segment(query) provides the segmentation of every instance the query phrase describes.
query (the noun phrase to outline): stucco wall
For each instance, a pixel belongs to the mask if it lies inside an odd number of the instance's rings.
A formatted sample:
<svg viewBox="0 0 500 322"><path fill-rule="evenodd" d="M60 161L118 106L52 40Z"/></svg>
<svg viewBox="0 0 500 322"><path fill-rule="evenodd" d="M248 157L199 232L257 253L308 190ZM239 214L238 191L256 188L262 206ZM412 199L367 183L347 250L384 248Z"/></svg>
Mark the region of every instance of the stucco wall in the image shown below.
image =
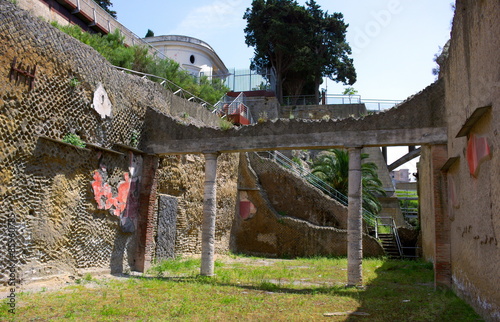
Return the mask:
<svg viewBox="0 0 500 322"><path fill-rule="evenodd" d="M176 118L175 122L182 124L187 122L213 126L220 124L218 118L195 103L180 99L156 83L117 71L97 52L8 2L0 0L0 85L0 250L1 280L6 280L8 275L4 268L13 267L20 281L57 273L76 273L83 269L104 269L120 272L144 266L136 261L140 257L152 260L154 256L156 196L156 187L166 186L165 180L179 179L167 166L156 173L158 159L133 148L141 142L146 108L154 109ZM37 65L35 85L31 92L21 77L18 81L8 79L13 58L25 68ZM237 160L228 156L222 158L227 174L220 189L236 187ZM231 222L235 199L228 193L222 192L220 217L230 216L225 222ZM188 171L182 174L187 186L197 184L203 176L203 163L200 159L192 173ZM95 145L82 149L59 142L69 133L76 133L86 142ZM111 105L108 117L96 108L104 98L100 96L94 102L94 93L101 84ZM202 214L179 195L180 210L186 212L184 221ZM120 217L128 213L135 224L135 230L127 233L120 226ZM195 191L191 194L194 201L202 200L202 191ZM194 233L189 242L196 245L198 236ZM190 114L188 118L176 117L183 113ZM227 241L219 247L227 249Z"/></svg>
<svg viewBox="0 0 500 322"><path fill-rule="evenodd" d="M493 0L476 1L468 0L458 0L457 4L448 59L442 69L442 74L445 81L446 105L446 115L448 122L448 156L460 158L448 170L448 197L453 193L455 197L449 199L448 214L451 221L451 257L453 288L489 320L500 320L500 293L498 289L500 282L500 157L498 153L500 146L499 126L500 122L500 93L499 89L500 69L500 61L497 54L500 49L500 26L497 21L500 14L500 2ZM467 151L473 149L467 146L473 136L486 138L491 152L481 163L475 175L469 171L470 162L467 158ZM469 135L456 138L457 134L463 125L476 109L485 106L491 106L490 110L472 125Z"/></svg>
<svg viewBox="0 0 500 322"><path fill-rule="evenodd" d="M253 157L251 162L245 157L241 157L239 184L240 196L240 202L244 200L252 204L250 212L243 214L240 208L234 219L231 238L231 250L237 252L248 254L274 257L285 256L309 256L326 255L345 256L347 252L347 231L344 227L347 214L346 208L325 196L318 190L307 187L306 184L271 161ZM363 234L363 251L365 256L379 256L385 254L381 245L374 237Z"/></svg>

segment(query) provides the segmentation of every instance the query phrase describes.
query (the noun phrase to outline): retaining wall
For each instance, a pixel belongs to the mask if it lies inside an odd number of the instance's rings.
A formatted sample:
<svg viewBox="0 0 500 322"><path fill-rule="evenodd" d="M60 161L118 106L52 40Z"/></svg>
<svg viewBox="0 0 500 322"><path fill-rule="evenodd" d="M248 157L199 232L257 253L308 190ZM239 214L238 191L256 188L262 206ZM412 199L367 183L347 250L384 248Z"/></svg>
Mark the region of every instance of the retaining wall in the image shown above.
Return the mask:
<svg viewBox="0 0 500 322"><path fill-rule="evenodd" d="M178 98L157 83L117 71L94 50L17 7L8 1L0 0L0 250L1 281L6 281L9 275L3 268L14 267L19 281L59 273L77 273L84 269L103 269L120 272L136 269L143 270L154 260L156 239L157 191L162 192L166 182L180 179L167 160L163 160L153 155L148 155L137 149L141 142L146 108L154 109L172 117L179 124L195 123L207 126L219 126L219 118L195 104ZM191 205L203 199L201 190L176 195L179 211L177 238L183 242L176 246L176 252L197 249L199 235L194 224L186 231L182 229L182 221L201 222L202 212ZM188 190L204 181L203 159L195 156L184 156L194 160L192 168L182 174ZM218 212L222 222L231 222L234 209L234 194L221 192L221 201ZM24 82L25 76L9 78L12 63L15 58L23 70L37 66L33 90ZM226 182L220 182L219 190L235 186L237 157L225 156ZM77 133L87 144L86 148L78 148L61 142L69 133ZM229 240L229 227L217 232L220 238ZM217 250L227 250L227 242ZM181 118L186 112L190 117Z"/></svg>

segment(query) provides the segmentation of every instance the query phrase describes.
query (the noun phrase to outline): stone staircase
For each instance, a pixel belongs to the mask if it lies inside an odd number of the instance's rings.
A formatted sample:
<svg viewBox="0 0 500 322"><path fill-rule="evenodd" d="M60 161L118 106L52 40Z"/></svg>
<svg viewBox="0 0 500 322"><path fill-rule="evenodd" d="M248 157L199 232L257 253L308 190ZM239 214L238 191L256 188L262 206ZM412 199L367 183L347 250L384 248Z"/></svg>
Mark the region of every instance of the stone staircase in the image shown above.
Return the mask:
<svg viewBox="0 0 500 322"><path fill-rule="evenodd" d="M381 234L379 232L378 237L382 243L383 248L386 254L389 258L396 259L400 259L401 257L400 252L398 248L396 240L393 234L389 233L385 233Z"/></svg>

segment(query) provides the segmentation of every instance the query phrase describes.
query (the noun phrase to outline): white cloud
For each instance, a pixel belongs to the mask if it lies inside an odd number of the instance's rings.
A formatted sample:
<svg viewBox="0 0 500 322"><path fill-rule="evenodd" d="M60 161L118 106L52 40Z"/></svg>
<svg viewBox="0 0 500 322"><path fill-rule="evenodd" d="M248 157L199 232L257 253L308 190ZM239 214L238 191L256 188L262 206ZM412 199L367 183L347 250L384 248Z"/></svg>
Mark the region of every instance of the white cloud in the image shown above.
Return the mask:
<svg viewBox="0 0 500 322"><path fill-rule="evenodd" d="M233 28L240 28L244 23L242 18L246 8L245 1L241 0L214 0L211 4L199 7L189 13L179 25L171 31L171 34L179 34L203 38L203 36L212 35L216 32L225 31L225 32L229 31Z"/></svg>

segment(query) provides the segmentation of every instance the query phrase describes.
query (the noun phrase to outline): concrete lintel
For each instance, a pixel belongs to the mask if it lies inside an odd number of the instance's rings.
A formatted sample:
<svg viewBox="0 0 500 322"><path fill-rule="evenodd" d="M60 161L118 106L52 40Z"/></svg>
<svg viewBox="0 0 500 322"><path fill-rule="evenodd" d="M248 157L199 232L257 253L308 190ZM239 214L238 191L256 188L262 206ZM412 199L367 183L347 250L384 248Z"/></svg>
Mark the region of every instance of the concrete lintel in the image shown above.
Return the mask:
<svg viewBox="0 0 500 322"><path fill-rule="evenodd" d="M343 148L349 146L358 147L362 146L369 147L436 144L444 144L448 141L446 128L423 128L417 129L379 130L355 131L335 131L323 133L308 133L273 135L258 135L250 137L233 136L198 139L185 139L150 142L143 149L149 153L162 155L171 154L205 153L205 151L218 151L222 153L244 152L278 150Z"/></svg>

